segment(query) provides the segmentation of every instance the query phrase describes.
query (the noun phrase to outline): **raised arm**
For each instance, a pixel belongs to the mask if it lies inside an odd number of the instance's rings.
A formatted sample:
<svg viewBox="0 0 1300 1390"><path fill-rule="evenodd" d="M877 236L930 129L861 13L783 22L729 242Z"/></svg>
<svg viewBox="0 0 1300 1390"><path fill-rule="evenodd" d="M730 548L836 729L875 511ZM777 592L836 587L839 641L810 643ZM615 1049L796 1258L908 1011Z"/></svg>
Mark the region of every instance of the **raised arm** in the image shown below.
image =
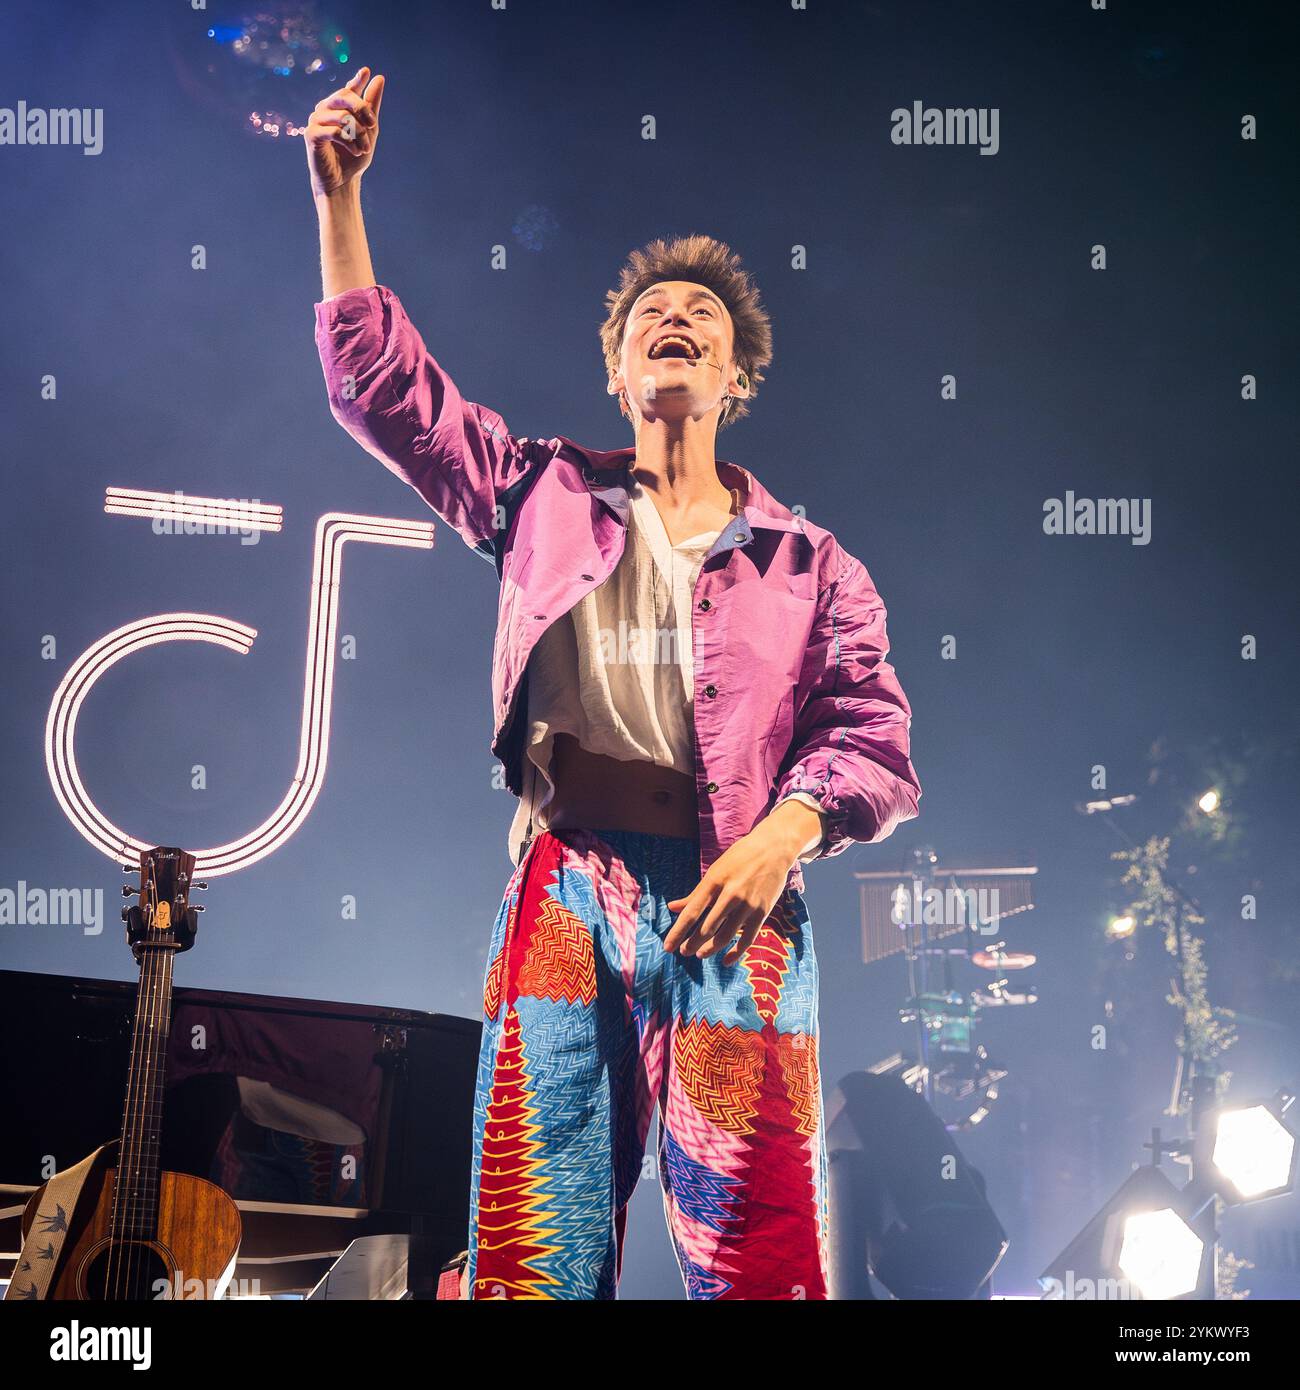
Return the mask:
<svg viewBox="0 0 1300 1390"><path fill-rule="evenodd" d="M351 289L372 286L375 282L360 204L361 176L373 160L385 80L381 74L371 78L369 68L363 66L346 86L322 99L312 112L304 135L311 185L319 223L323 300Z"/></svg>
<svg viewBox="0 0 1300 1390"><path fill-rule="evenodd" d="M363 67L345 87L323 99L313 111L305 134L311 183L320 229L323 300L316 305L316 339L333 416L354 439L418 493L472 547L490 556L507 510L506 497L546 455L540 445L523 446L511 436L499 414L464 399L454 383L430 353L394 292L375 283L361 209L360 181L374 154L385 79Z"/></svg>

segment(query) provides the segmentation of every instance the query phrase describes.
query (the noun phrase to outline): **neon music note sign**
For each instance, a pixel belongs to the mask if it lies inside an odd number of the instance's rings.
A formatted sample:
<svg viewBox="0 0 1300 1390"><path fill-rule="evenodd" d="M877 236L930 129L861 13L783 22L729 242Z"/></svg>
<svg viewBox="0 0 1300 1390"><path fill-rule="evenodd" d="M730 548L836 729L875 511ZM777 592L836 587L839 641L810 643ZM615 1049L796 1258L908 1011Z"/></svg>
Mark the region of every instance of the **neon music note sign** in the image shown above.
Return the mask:
<svg viewBox="0 0 1300 1390"><path fill-rule="evenodd" d="M350 541L423 549L432 549L434 529L430 523L344 513L326 513L316 521L299 755L296 771L282 801L262 823L230 843L195 852L197 876L216 877L236 872L271 854L289 839L306 819L323 785L328 752L343 545ZM124 863L135 859L153 846L116 826L95 804L80 778L75 757L75 729L81 707L97 680L112 666L143 648L172 641L204 641L246 655L256 637L256 630L229 618L206 613L172 612L146 616L104 635L76 658L54 694L47 719L45 743L47 769L56 799L78 832L97 850ZM113 515L142 516L260 531L280 531L283 511L278 506L108 488L104 510Z"/></svg>

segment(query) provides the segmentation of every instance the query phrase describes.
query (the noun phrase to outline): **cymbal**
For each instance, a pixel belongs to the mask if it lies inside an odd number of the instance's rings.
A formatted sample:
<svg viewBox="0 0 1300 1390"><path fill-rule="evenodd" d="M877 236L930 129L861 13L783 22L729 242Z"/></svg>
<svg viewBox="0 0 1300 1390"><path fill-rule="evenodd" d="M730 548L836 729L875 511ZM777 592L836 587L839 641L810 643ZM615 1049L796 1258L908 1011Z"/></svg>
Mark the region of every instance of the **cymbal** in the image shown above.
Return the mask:
<svg viewBox="0 0 1300 1390"><path fill-rule="evenodd" d="M1014 951L1004 951L995 949L990 951L981 950L972 954L970 958L974 965L992 971L1015 970L1030 968L1037 963L1037 957L1033 953Z"/></svg>
<svg viewBox="0 0 1300 1390"><path fill-rule="evenodd" d="M972 1000L978 1008L1031 1005L1037 1002L1038 995L1032 988L1024 992L1012 992L1004 990L995 990L991 992L976 989L972 994Z"/></svg>

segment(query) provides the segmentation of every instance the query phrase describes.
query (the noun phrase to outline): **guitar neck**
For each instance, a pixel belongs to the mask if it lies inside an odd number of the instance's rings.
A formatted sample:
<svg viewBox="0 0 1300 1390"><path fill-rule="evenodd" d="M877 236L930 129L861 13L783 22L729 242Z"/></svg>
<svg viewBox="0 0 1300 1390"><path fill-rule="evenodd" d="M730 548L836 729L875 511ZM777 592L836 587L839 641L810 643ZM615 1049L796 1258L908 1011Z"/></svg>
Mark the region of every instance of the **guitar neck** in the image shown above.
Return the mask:
<svg viewBox="0 0 1300 1390"><path fill-rule="evenodd" d="M115 1240L152 1240L157 1235L161 1137L166 1059L172 1015L173 962L176 952L192 945L194 914L187 906L195 857L180 850L159 848L141 853L140 906L124 910L129 940L141 967L133 1029L111 1219L111 1234Z"/></svg>
<svg viewBox="0 0 1300 1390"><path fill-rule="evenodd" d="M112 1226L118 1238L152 1239L156 1235L160 1145L166 1056L171 1020L174 945L145 945L143 956L124 1105Z"/></svg>

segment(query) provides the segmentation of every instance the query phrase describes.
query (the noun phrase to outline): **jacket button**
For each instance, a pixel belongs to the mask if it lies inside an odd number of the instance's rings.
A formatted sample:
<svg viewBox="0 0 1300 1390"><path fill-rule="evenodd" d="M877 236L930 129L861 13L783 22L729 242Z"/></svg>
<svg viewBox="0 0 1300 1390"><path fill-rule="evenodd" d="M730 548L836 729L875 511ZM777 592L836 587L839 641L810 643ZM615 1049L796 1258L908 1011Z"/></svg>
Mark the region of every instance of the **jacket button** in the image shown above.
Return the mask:
<svg viewBox="0 0 1300 1390"><path fill-rule="evenodd" d="M581 580L586 581L592 581L594 577L593 575L584 573L580 576Z"/></svg>
<svg viewBox="0 0 1300 1390"><path fill-rule="evenodd" d="M534 620L539 621L546 621L546 615L542 614L534 615Z"/></svg>
<svg viewBox="0 0 1300 1390"><path fill-rule="evenodd" d="M736 533L733 538L736 543L740 544L745 541L745 537L743 533Z"/></svg>
<svg viewBox="0 0 1300 1390"><path fill-rule="evenodd" d="M712 606L711 602L707 597L699 601L698 608L702 611L709 611Z"/></svg>
<svg viewBox="0 0 1300 1390"><path fill-rule="evenodd" d="M706 791L711 794L717 792L718 788L718 783L711 781L706 784Z"/></svg>
<svg viewBox="0 0 1300 1390"><path fill-rule="evenodd" d="M710 684L705 687L704 693L711 698L715 697L717 693L716 685Z"/></svg>

